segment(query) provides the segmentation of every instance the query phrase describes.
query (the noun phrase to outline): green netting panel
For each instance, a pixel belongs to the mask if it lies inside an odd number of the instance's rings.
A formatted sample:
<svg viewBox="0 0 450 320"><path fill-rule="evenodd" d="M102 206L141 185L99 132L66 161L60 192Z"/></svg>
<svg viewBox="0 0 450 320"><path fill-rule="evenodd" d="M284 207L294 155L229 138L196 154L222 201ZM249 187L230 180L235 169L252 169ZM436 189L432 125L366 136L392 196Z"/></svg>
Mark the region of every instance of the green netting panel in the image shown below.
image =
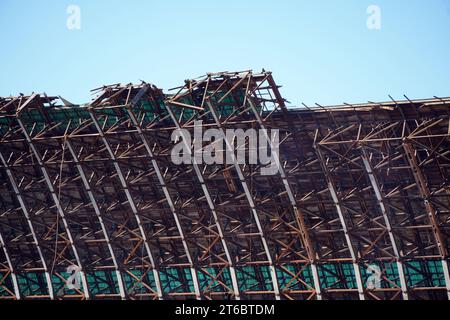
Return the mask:
<svg viewBox="0 0 450 320"><path fill-rule="evenodd" d="M105 294L117 294L119 291L117 277L115 270L106 270L104 271L98 271L94 273L89 273L86 275L90 294L92 295Z"/></svg>
<svg viewBox="0 0 450 320"><path fill-rule="evenodd" d="M153 121L158 117L158 107L153 104L156 102L152 102L145 100L132 109L133 112L137 117L140 122L142 121L142 125L144 126ZM165 110L163 106L162 105L160 110Z"/></svg>
<svg viewBox="0 0 450 320"><path fill-rule="evenodd" d="M160 272L160 277L163 293L170 293L193 292L195 291L191 273L190 269L184 268L186 269L172 268L167 268Z"/></svg>
<svg viewBox="0 0 450 320"><path fill-rule="evenodd" d="M89 119L90 115L86 108L77 107L67 108L52 108L45 108L46 117L41 109L27 109L22 112L20 116L27 130L29 131L34 128L34 132L42 130L49 121L53 123L62 123L67 125L70 120L71 124L70 129L74 129L82 120ZM133 110L141 122L143 119L143 125L153 121L158 117L161 111L165 113L165 108L163 98L156 101L142 100ZM235 90L233 96L229 95L222 101L221 106L217 108L218 112L225 117L233 113L236 106L240 107L244 100L244 90ZM117 122L118 118L113 107L106 109L102 109L102 114L107 116L107 126L112 126ZM180 117L183 111L183 116L181 120L185 121L189 119L194 115L195 111L187 108L178 108L173 108L176 115ZM10 119L6 117L0 117L0 125L2 133L8 128ZM186 96L179 100L180 102L191 105L197 105L190 96ZM214 95L213 103L217 103L220 98L224 96L225 92L219 92ZM106 120L103 116L100 122L103 125ZM261 106L257 106L257 110L261 110ZM205 119L213 121L212 116L210 119Z"/></svg>
<svg viewBox="0 0 450 320"><path fill-rule="evenodd" d="M74 290L69 290L67 287L67 280L71 275L71 274L64 272L60 272L60 274L63 278L63 279L53 274L51 276L51 280L53 285L53 289L55 293L56 296L73 295L78 295L79 293Z"/></svg>
<svg viewBox="0 0 450 320"><path fill-rule="evenodd" d="M371 265L378 267L382 273L381 284L381 288L391 288L400 287L400 280L396 262L386 262L384 263L371 263ZM360 265L361 275L364 287L367 287L367 285L369 278L373 273L369 271L367 265L362 264ZM385 278L390 279L387 281Z"/></svg>
<svg viewBox="0 0 450 320"><path fill-rule="evenodd" d="M228 269L224 269L206 268L207 273L198 272L198 278L201 290L211 292L222 292L226 290L223 285L213 278L217 278L223 283L230 288L232 288L232 283L229 270ZM220 276L218 276L220 272Z"/></svg>
<svg viewBox="0 0 450 320"><path fill-rule="evenodd" d="M35 109L28 109L27 111L22 113L20 119L21 117L22 122L29 133L31 130L38 131L42 130L45 126L47 122L46 118L45 118L39 110Z"/></svg>
<svg viewBox="0 0 450 320"><path fill-rule="evenodd" d="M231 115L236 108L240 108L244 103L245 99L245 90L234 90L232 95L230 94L224 98L221 102L221 106L216 108L221 115L225 117ZM219 100L226 94L226 90L215 94L212 103L217 106ZM255 105L256 109L259 111L262 109L260 105Z"/></svg>
<svg viewBox="0 0 450 320"><path fill-rule="evenodd" d="M50 125L56 123L62 123L61 130L65 130L66 125L70 122L71 124L71 129L73 129L80 123L80 119L83 120L90 118L88 111L86 109L78 107L74 107L72 108L49 108L45 109L47 116L45 116L42 110L38 109L28 109L21 113L20 117L26 128L29 132L33 127L35 132L43 129L46 125Z"/></svg>
<svg viewBox="0 0 450 320"><path fill-rule="evenodd" d="M287 265L283 267L289 270L289 273L281 269L277 269L277 275L279 282L280 290L308 290L314 287L310 266L303 267L300 265ZM296 278L298 278L299 278L309 286L307 286ZM292 274L296 275L295 280Z"/></svg>
<svg viewBox="0 0 450 320"><path fill-rule="evenodd" d="M271 279L270 270L268 266L249 266L245 267L241 267L237 268L237 277L240 291L269 291L273 290L272 277Z"/></svg>
<svg viewBox="0 0 450 320"><path fill-rule="evenodd" d="M408 287L445 287L445 281L441 261L415 261L404 264ZM337 264L317 265L322 289L356 289L356 281L352 264L347 263L343 264ZM272 280L268 266L249 266L237 268L237 275L240 291L269 291L273 290ZM159 272L163 294L187 292L195 292L190 269L186 268L169 268ZM118 294L119 289L115 270L109 270L86 274L90 295L109 294ZM16 274L20 292L25 296L37 296L48 295L46 279L44 273L29 272ZM298 280L292 280L294 276L283 270L277 268L277 275L281 290L305 290L310 289ZM375 264L383 271L383 275L390 279L393 283L385 280L381 282L383 288L390 288L400 285L396 262L388 262L383 264ZM51 276L54 290L56 296L71 295L79 294L74 290L68 290L66 280L71 275L63 271L61 275L63 279L55 275ZM202 291L206 290L210 292L220 292L224 290L223 286L206 274L199 272L198 277ZM149 290L135 279L125 272L122 273L127 292L132 294L139 293L147 293ZM301 271L300 278L310 286L314 288L310 265L303 269L301 265L286 265L285 268L296 275ZM137 278L141 279L156 292L156 284L152 270L143 271L138 269L131 271ZM224 269L219 277L221 281L231 288L232 284L229 269ZM363 283L365 287L370 275L364 265L360 265ZM3 285L7 287L12 291L13 287L11 277L7 277ZM207 272L214 276L218 274L218 269L208 268ZM0 287L0 296L11 295L5 289ZM0 273L0 279L5 275Z"/></svg>
<svg viewBox="0 0 450 320"><path fill-rule="evenodd" d="M151 292L147 286L152 287L153 292L157 292L156 288L156 284L152 270L145 270L137 269L128 271L135 276L133 277L126 272L122 272L122 276L127 293L133 294L146 293ZM141 283L144 282L146 286ZM140 279L141 281L136 280Z"/></svg>
<svg viewBox="0 0 450 320"><path fill-rule="evenodd" d="M356 289L357 287L353 266L351 263L344 263L340 264L336 264L318 265L318 271L321 287L325 289L327 288L340 289Z"/></svg>
<svg viewBox="0 0 450 320"><path fill-rule="evenodd" d="M75 129L80 123L82 121L90 118L89 112L83 108L68 108L66 109L55 109L49 110L49 116L52 122L56 123L60 123L64 124L64 128L70 122L70 129Z"/></svg>
<svg viewBox="0 0 450 320"><path fill-rule="evenodd" d="M193 110L188 108L177 107L173 107L172 109L179 120L182 113L184 117L181 117L181 121L185 121L189 120L193 116L196 111ZM190 96L186 96L178 101L184 104L193 105L195 106L196 104L191 98Z"/></svg>
<svg viewBox="0 0 450 320"><path fill-rule="evenodd" d="M398 271L397 263L393 262L389 263L384 263L384 274L389 280L393 282L394 283L390 283L386 281L386 287L391 288L396 286L399 287L401 286L400 279ZM382 285L384 288L383 284Z"/></svg>
<svg viewBox="0 0 450 320"><path fill-rule="evenodd" d="M42 295L48 295L47 284L46 279L44 273L29 272L27 273L20 273L16 274L17 279L20 293L25 296Z"/></svg>
<svg viewBox="0 0 450 320"><path fill-rule="evenodd" d="M101 294L118 294L118 289L116 272L107 270L109 271L98 271L94 273L87 273L86 276L87 281L90 295L93 296ZM61 272L60 275L64 278L62 279L56 275L52 275L52 282L54 291L57 296L71 295L75 295L79 294L76 290L72 290L67 287L67 281L72 274L65 272ZM81 280L80 282L81 286L82 286ZM111 287L112 284L115 287Z"/></svg>
<svg viewBox="0 0 450 320"><path fill-rule="evenodd" d="M441 287L445 286L445 280L443 272L442 265L441 261L419 261L415 262L411 262L405 263L405 270L407 281L407 285L411 287L441 286Z"/></svg>
<svg viewBox="0 0 450 320"><path fill-rule="evenodd" d="M103 126L104 126L108 128L113 126L119 122L120 118L116 113L115 109L110 108L108 109L102 109L102 114L101 116L97 115L96 118L102 127Z"/></svg>

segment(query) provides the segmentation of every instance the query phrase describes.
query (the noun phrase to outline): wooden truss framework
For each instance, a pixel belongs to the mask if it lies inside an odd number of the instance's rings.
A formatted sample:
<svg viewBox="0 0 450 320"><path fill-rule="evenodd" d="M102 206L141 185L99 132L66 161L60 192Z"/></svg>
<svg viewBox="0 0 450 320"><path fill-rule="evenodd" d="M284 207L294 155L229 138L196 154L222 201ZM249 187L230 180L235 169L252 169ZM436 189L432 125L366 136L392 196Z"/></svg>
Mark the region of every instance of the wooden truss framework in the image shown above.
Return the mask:
<svg viewBox="0 0 450 320"><path fill-rule="evenodd" d="M450 226L450 99L409 100L328 107L288 109L270 72L254 73L245 71L209 74L204 77L187 81L172 94L165 94L151 83L105 86L94 91L96 97L89 105L75 106L60 98L37 94L0 99L0 299L402 299L450 299L450 280L448 262ZM204 129L215 129L222 136L223 150L233 154L241 147L223 138L227 129L250 129L280 129L280 153L273 155L280 170L270 177L261 174L261 165L240 164L234 155L227 164L206 164L193 157L189 164L175 165L170 158L175 142L170 139L175 128L194 132L196 121L202 121ZM66 289L67 266L81 267L81 287L77 290ZM381 269L382 288L368 289L369 267L374 265ZM209 148L212 144L203 142L201 148Z"/></svg>

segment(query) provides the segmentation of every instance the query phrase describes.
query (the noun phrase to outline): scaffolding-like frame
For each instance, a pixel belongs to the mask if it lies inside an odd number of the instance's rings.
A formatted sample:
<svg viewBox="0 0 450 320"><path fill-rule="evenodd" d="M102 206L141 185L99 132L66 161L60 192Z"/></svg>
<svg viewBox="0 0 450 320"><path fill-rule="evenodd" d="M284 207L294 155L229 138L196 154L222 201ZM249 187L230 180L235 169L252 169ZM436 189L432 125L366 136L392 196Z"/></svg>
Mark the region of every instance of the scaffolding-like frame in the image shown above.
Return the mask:
<svg viewBox="0 0 450 320"><path fill-rule="evenodd" d="M61 98L37 94L0 99L0 299L265 299L316 300L347 299L418 299L450 299L449 251L450 219L450 98L395 101L325 107L288 108L270 72L217 72L188 81L168 94L150 83L105 86L94 91L95 98L90 104L75 106ZM234 155L227 164L206 164L193 156L188 164L176 165L171 161L172 133L177 129L193 133L197 121L202 121L203 128L216 130L222 136L224 150L233 155L241 147L225 138L227 129L261 129L269 142L269 130L278 129L280 133L280 152L272 154L279 169L275 175L262 175L261 164L242 164ZM81 283L79 289L67 289L66 282L69 266L79 266ZM369 288L367 282L375 265L381 272L382 288ZM212 144L202 142L202 151Z"/></svg>

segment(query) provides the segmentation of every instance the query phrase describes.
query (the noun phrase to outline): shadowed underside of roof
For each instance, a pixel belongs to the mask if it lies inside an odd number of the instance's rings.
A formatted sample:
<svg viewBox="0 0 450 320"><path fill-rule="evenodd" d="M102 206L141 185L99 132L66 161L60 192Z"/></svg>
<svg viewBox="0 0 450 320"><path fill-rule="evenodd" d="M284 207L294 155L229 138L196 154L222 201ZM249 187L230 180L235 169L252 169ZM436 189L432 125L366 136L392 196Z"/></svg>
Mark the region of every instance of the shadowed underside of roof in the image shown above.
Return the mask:
<svg viewBox="0 0 450 320"><path fill-rule="evenodd" d="M450 223L450 97L322 107L288 108L270 72L217 73L188 81L168 94L151 84L105 86L94 91L95 97L88 105L74 105L62 98L37 94L0 99L0 299L379 299L449 299L450 281L448 262ZM280 167L277 176L262 176L260 165L207 165L193 161L189 164L175 165L171 160L171 134L177 127L193 131L195 120L202 120L204 128L227 129L280 129ZM70 265L80 267L81 289L67 289L66 282ZM373 290L368 284L374 268L380 270L381 287Z"/></svg>

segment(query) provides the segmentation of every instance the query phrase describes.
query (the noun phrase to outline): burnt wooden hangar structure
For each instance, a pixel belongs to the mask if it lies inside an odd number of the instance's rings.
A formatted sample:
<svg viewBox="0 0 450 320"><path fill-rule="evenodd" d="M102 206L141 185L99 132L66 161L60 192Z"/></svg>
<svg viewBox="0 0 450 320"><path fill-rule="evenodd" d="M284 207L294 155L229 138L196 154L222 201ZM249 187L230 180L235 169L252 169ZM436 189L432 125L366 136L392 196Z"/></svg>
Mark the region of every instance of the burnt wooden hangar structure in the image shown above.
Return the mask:
<svg viewBox="0 0 450 320"><path fill-rule="evenodd" d="M270 71L256 74L251 72L219 73L192 80L168 94L151 84L106 86L94 91L95 99L87 105L75 106L61 98L37 94L0 99L0 299L405 299L450 299L449 257L450 211L450 99L411 100L324 107L287 108ZM222 133L227 129L280 129L280 153L274 156L281 167L275 176L262 176L259 165L240 165L235 158L227 165L206 165L193 158L190 164L176 165L171 161L171 134L177 127L193 131L195 120L202 120L204 128L213 128ZM67 289L66 282L69 266L79 266L81 283L80 289ZM374 265L381 270L381 289L367 286ZM224 148L234 151L234 144L224 143Z"/></svg>

